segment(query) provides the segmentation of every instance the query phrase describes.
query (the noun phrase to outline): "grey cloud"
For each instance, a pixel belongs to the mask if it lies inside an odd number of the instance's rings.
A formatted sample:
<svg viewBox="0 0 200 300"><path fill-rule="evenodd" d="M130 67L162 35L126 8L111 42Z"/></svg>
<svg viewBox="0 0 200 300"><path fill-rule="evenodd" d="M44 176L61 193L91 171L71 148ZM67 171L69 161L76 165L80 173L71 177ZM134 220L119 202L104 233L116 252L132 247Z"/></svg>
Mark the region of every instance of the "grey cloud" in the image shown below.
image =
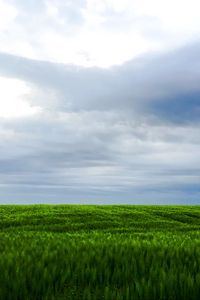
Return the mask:
<svg viewBox="0 0 200 300"><path fill-rule="evenodd" d="M137 203L142 204L186 204L199 205L200 191L196 189L194 185L186 188L181 187L177 188L171 188L167 187L163 189L156 188L156 189L132 189L124 191L116 191L93 189L94 190L82 189L75 189L68 187L34 186L9 185L5 186L1 186L0 195L1 203L12 203L25 204L46 203L50 204L52 203L56 204L58 203L99 204L133 204Z"/></svg>
<svg viewBox="0 0 200 300"><path fill-rule="evenodd" d="M3 54L0 55L0 74L7 76L20 78L33 84L39 87L46 88L47 101L43 95L42 105L48 102L48 90L54 90L59 106L61 110L131 110L146 111L157 116L161 115L166 112L169 118L174 119L173 112L176 106L175 114L182 112L184 121L184 110L188 112L188 107L199 109L199 96L200 88L199 83L200 79L199 56L200 45L197 43L169 53L149 56L143 56L127 63L119 67L114 67L109 69L85 68L71 65L71 66L46 62L30 60L24 58ZM191 108L191 114L188 115L189 120L193 118ZM197 96L194 101L194 94ZM188 118L186 113L185 118Z"/></svg>
<svg viewBox="0 0 200 300"><path fill-rule="evenodd" d="M96 122L91 112L83 117L79 112L67 122L67 116L60 121L54 117L46 121L44 117L39 120L23 122L18 124L11 123L6 126L14 128L19 135L18 139L8 141L1 140L1 149L16 149L7 154L1 150L1 156L5 158L0 162L1 182L5 184L54 185L73 186L78 188L83 187L91 188L96 186L100 189L127 188L135 185L135 188L147 186L160 186L191 183L199 182L199 155L198 128L192 127L188 128L176 127L156 127L149 124L138 125L121 119L120 115L106 119L96 113ZM187 132L193 133L193 137L187 138ZM184 129L186 134L186 138L182 137Z"/></svg>

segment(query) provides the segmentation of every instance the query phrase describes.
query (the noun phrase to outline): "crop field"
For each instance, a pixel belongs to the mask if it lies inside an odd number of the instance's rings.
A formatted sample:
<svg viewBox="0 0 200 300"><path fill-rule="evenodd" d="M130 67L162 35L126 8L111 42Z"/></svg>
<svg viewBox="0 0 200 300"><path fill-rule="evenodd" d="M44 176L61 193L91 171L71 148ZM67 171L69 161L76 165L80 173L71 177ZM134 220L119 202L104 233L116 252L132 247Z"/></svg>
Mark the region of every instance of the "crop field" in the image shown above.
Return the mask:
<svg viewBox="0 0 200 300"><path fill-rule="evenodd" d="M200 299L200 206L95 206L73 205L35 205L25 206L1 205L0 210L0 300L34 300L47 299L62 300L66 299L79 300L171 300L186 300Z"/></svg>

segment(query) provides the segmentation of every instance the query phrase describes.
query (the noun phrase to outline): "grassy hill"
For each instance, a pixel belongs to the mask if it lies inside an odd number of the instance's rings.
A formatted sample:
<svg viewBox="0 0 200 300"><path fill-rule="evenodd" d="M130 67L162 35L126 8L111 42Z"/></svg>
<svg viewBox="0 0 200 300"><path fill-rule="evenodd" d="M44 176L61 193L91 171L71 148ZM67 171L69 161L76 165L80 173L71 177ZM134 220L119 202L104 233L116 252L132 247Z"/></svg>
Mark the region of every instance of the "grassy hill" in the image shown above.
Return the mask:
<svg viewBox="0 0 200 300"><path fill-rule="evenodd" d="M11 206L0 206L0 300L74 299L85 300L152 300L188 300L199 299L200 295L200 206L106 206L52 205Z"/></svg>

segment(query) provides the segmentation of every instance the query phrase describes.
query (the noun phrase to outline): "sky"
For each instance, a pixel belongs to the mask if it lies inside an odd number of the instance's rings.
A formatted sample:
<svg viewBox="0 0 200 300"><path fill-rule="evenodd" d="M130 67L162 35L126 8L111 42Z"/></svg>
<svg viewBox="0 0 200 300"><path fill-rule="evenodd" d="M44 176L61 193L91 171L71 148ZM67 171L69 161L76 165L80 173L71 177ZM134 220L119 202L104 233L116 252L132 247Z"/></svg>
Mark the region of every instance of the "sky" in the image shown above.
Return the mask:
<svg viewBox="0 0 200 300"><path fill-rule="evenodd" d="M200 4L198 0L68 0L0 0L0 204L16 203L21 204L44 203L120 204L200 204Z"/></svg>

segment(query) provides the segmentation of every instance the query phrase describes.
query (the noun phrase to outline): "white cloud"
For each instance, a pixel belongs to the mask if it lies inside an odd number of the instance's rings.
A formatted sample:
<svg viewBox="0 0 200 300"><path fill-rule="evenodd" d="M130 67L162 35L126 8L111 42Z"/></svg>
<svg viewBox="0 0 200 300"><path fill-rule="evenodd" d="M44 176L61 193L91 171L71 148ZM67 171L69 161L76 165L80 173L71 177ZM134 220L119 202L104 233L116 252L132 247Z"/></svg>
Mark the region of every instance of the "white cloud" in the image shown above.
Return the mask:
<svg viewBox="0 0 200 300"><path fill-rule="evenodd" d="M18 13L17 9L13 6L7 3L7 1L1 0L0 1L0 31L5 31L10 29L10 27L13 23Z"/></svg>
<svg viewBox="0 0 200 300"><path fill-rule="evenodd" d="M12 79L1 77L0 78L0 117L3 118L12 118L25 117L33 115L39 112L40 111L39 107L34 107L29 104L26 100L27 97L31 92L25 82L16 79Z"/></svg>
<svg viewBox="0 0 200 300"><path fill-rule="evenodd" d="M138 15L154 16L160 19L161 23L164 27L165 30L169 30L171 34L175 33L186 34L191 34L197 32L199 33L200 28L199 25L200 25L199 14L200 4L198 0L194 0L190 1L186 0L175 0L177 1L171 0L166 1L152 0L151 1L145 0L138 1L132 1L134 9Z"/></svg>
<svg viewBox="0 0 200 300"><path fill-rule="evenodd" d="M72 1L66 2L57 0L37 2L34 4L35 10L25 10L25 3L12 0L10 5L4 0L0 0L0 31L1 45L0 50L6 52L40 60L47 60L62 63L68 63L85 66L90 66L109 67L117 64L121 64L140 54L150 51L156 51L166 49L172 49L183 44L192 39L198 38L200 34L200 24L199 11L200 5L197 0L186 1L186 0L167 1L151 0L153 1L141 0L132 1L130 0L123 1L105 0Z"/></svg>

